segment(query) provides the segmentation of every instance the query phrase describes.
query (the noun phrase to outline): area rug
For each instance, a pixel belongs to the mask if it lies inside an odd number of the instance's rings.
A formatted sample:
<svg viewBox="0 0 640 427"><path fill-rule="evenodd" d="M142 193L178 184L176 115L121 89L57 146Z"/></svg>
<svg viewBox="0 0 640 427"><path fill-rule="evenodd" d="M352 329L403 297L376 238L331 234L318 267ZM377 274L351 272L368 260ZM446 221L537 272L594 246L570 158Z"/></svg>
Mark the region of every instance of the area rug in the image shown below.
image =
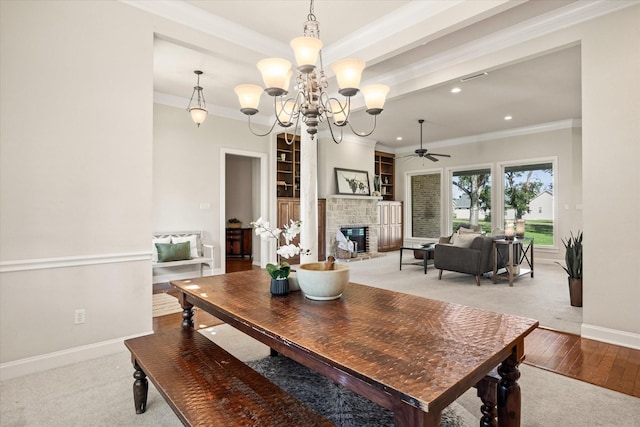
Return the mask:
<svg viewBox="0 0 640 427"><path fill-rule="evenodd" d="M160 293L156 294L153 294L152 315L153 317L157 317L182 312L182 308L179 303L177 298L165 293Z"/></svg>
<svg viewBox="0 0 640 427"><path fill-rule="evenodd" d="M284 356L269 357L246 363L251 367L337 425L341 427L385 427L394 425L392 412L360 396ZM465 419L457 414L453 406L457 406L463 411L467 411L455 403L451 407L446 408L442 414L441 426L452 427L462 427L466 425Z"/></svg>

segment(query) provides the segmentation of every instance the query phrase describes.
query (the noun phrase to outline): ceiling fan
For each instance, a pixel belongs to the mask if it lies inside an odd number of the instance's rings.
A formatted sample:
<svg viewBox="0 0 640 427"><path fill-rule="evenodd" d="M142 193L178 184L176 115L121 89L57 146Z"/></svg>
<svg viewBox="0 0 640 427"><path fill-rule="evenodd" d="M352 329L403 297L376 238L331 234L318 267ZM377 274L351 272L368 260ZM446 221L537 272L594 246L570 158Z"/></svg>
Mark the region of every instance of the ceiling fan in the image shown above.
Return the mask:
<svg viewBox="0 0 640 427"><path fill-rule="evenodd" d="M426 158L430 160L436 162L440 160L433 156L446 157L452 157L447 154L443 154L429 153L427 149L423 147L423 127L424 119L419 119L418 121L420 125L420 148L414 151L415 154L411 154L406 156L402 156L399 158L406 157L413 157Z"/></svg>

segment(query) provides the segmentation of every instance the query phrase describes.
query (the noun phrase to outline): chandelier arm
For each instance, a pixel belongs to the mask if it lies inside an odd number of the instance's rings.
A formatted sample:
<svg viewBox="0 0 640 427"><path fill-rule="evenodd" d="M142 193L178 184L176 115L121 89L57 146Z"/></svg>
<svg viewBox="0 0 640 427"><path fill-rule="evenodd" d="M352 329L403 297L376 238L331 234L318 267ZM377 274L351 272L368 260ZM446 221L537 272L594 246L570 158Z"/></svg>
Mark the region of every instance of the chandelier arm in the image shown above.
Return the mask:
<svg viewBox="0 0 640 427"><path fill-rule="evenodd" d="M331 124L331 120L327 120L328 125L332 139L333 139L334 143L339 144L342 142L343 138L343 127L337 126L338 127L340 128L340 138L338 139L336 139L333 128L333 126L336 126L335 124L333 125Z"/></svg>
<svg viewBox="0 0 640 427"><path fill-rule="evenodd" d="M255 132L251 126L251 117L249 114L248 119L248 126L250 131L256 136L263 137L268 135L272 132L275 127L275 126L277 123L277 121L274 121L273 125L271 127L266 133L262 134Z"/></svg>
<svg viewBox="0 0 640 427"><path fill-rule="evenodd" d="M377 116L375 115L373 116L374 120L373 128L367 133L362 133L362 134L355 131L350 122L347 122L352 132L356 135L360 137L365 137L369 136L375 131L377 123Z"/></svg>

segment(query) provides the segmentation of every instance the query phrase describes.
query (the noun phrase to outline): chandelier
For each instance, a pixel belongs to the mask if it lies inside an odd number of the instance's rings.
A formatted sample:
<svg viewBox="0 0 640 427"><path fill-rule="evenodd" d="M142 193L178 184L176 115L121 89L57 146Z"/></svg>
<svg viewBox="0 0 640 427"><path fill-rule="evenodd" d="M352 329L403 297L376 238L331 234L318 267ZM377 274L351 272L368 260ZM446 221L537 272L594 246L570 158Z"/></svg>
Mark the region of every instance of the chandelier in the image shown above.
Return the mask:
<svg viewBox="0 0 640 427"><path fill-rule="evenodd" d="M251 84L245 84L234 87L241 106L241 112L248 116L248 127L254 135L265 136L272 132L276 124L284 128L294 127L293 135L297 134L301 119L306 125L308 134L313 139L318 130L319 122L327 121L332 138L335 143L341 143L344 127L348 125L355 135L365 137L372 134L376 126L376 118L382 111L389 86L378 84L366 86L361 89L364 96L367 113L373 116L373 128L368 132L359 133L354 130L349 120L351 112L351 98L359 92L358 88L365 65L365 61L350 58L337 61L331 65L339 87L338 93L345 99L340 100L328 94L328 83L322 60L322 42L319 37L319 24L314 14L314 0L311 0L309 13L304 28L304 36L293 39L290 44L294 52L298 74L295 81L295 95L287 98L290 81L293 74L291 61L278 58L263 59L257 63L266 88ZM251 127L251 116L257 114L260 97L264 91L274 98L275 121L267 133L261 134L254 131ZM334 132L334 126L341 130L338 138ZM318 58L320 63L319 69L315 68Z"/></svg>
<svg viewBox="0 0 640 427"><path fill-rule="evenodd" d="M197 76L197 83L193 90L192 95L187 108L187 111L189 111L193 120L197 124L198 128L205 120L207 116L207 112L206 105L203 93L203 89L200 85L199 80L203 72L199 70L195 70L194 72ZM194 100L194 96L197 96L196 103L192 106Z"/></svg>

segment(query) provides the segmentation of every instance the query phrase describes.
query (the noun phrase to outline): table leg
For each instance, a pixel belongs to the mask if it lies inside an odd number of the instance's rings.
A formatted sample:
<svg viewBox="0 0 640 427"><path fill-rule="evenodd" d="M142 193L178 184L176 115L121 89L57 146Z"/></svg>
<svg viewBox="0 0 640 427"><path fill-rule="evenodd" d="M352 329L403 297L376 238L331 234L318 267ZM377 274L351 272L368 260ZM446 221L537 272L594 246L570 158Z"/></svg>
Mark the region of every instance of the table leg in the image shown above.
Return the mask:
<svg viewBox="0 0 640 427"><path fill-rule="evenodd" d="M498 385L497 393L498 407L498 427L520 427L521 413L521 392L520 387L517 381L520 377L520 372L518 368L519 362L515 352L502 362L498 369L501 379Z"/></svg>
<svg viewBox="0 0 640 427"><path fill-rule="evenodd" d="M428 256L428 252L424 251L422 251L423 255L423 262L424 270L424 274L427 274L427 270Z"/></svg>
<svg viewBox="0 0 640 427"><path fill-rule="evenodd" d="M394 426L404 426L427 427L439 427L441 420L441 411L437 411L425 412L418 408L412 406L400 401L393 407L394 417Z"/></svg>
<svg viewBox="0 0 640 427"><path fill-rule="evenodd" d="M137 414L141 414L145 412L146 408L148 391L148 381L145 373L141 369L136 361L134 361L134 372L133 376L135 380L133 386L133 392L135 409Z"/></svg>
<svg viewBox="0 0 640 427"><path fill-rule="evenodd" d="M401 247L400 252L400 262L399 269L402 270L402 260L403 250Z"/></svg>
<svg viewBox="0 0 640 427"><path fill-rule="evenodd" d="M193 306L194 305L186 301L186 294L182 292L178 294L178 299L183 309L182 316L183 319L182 324L182 328L190 328L194 327L193 315L194 315Z"/></svg>

